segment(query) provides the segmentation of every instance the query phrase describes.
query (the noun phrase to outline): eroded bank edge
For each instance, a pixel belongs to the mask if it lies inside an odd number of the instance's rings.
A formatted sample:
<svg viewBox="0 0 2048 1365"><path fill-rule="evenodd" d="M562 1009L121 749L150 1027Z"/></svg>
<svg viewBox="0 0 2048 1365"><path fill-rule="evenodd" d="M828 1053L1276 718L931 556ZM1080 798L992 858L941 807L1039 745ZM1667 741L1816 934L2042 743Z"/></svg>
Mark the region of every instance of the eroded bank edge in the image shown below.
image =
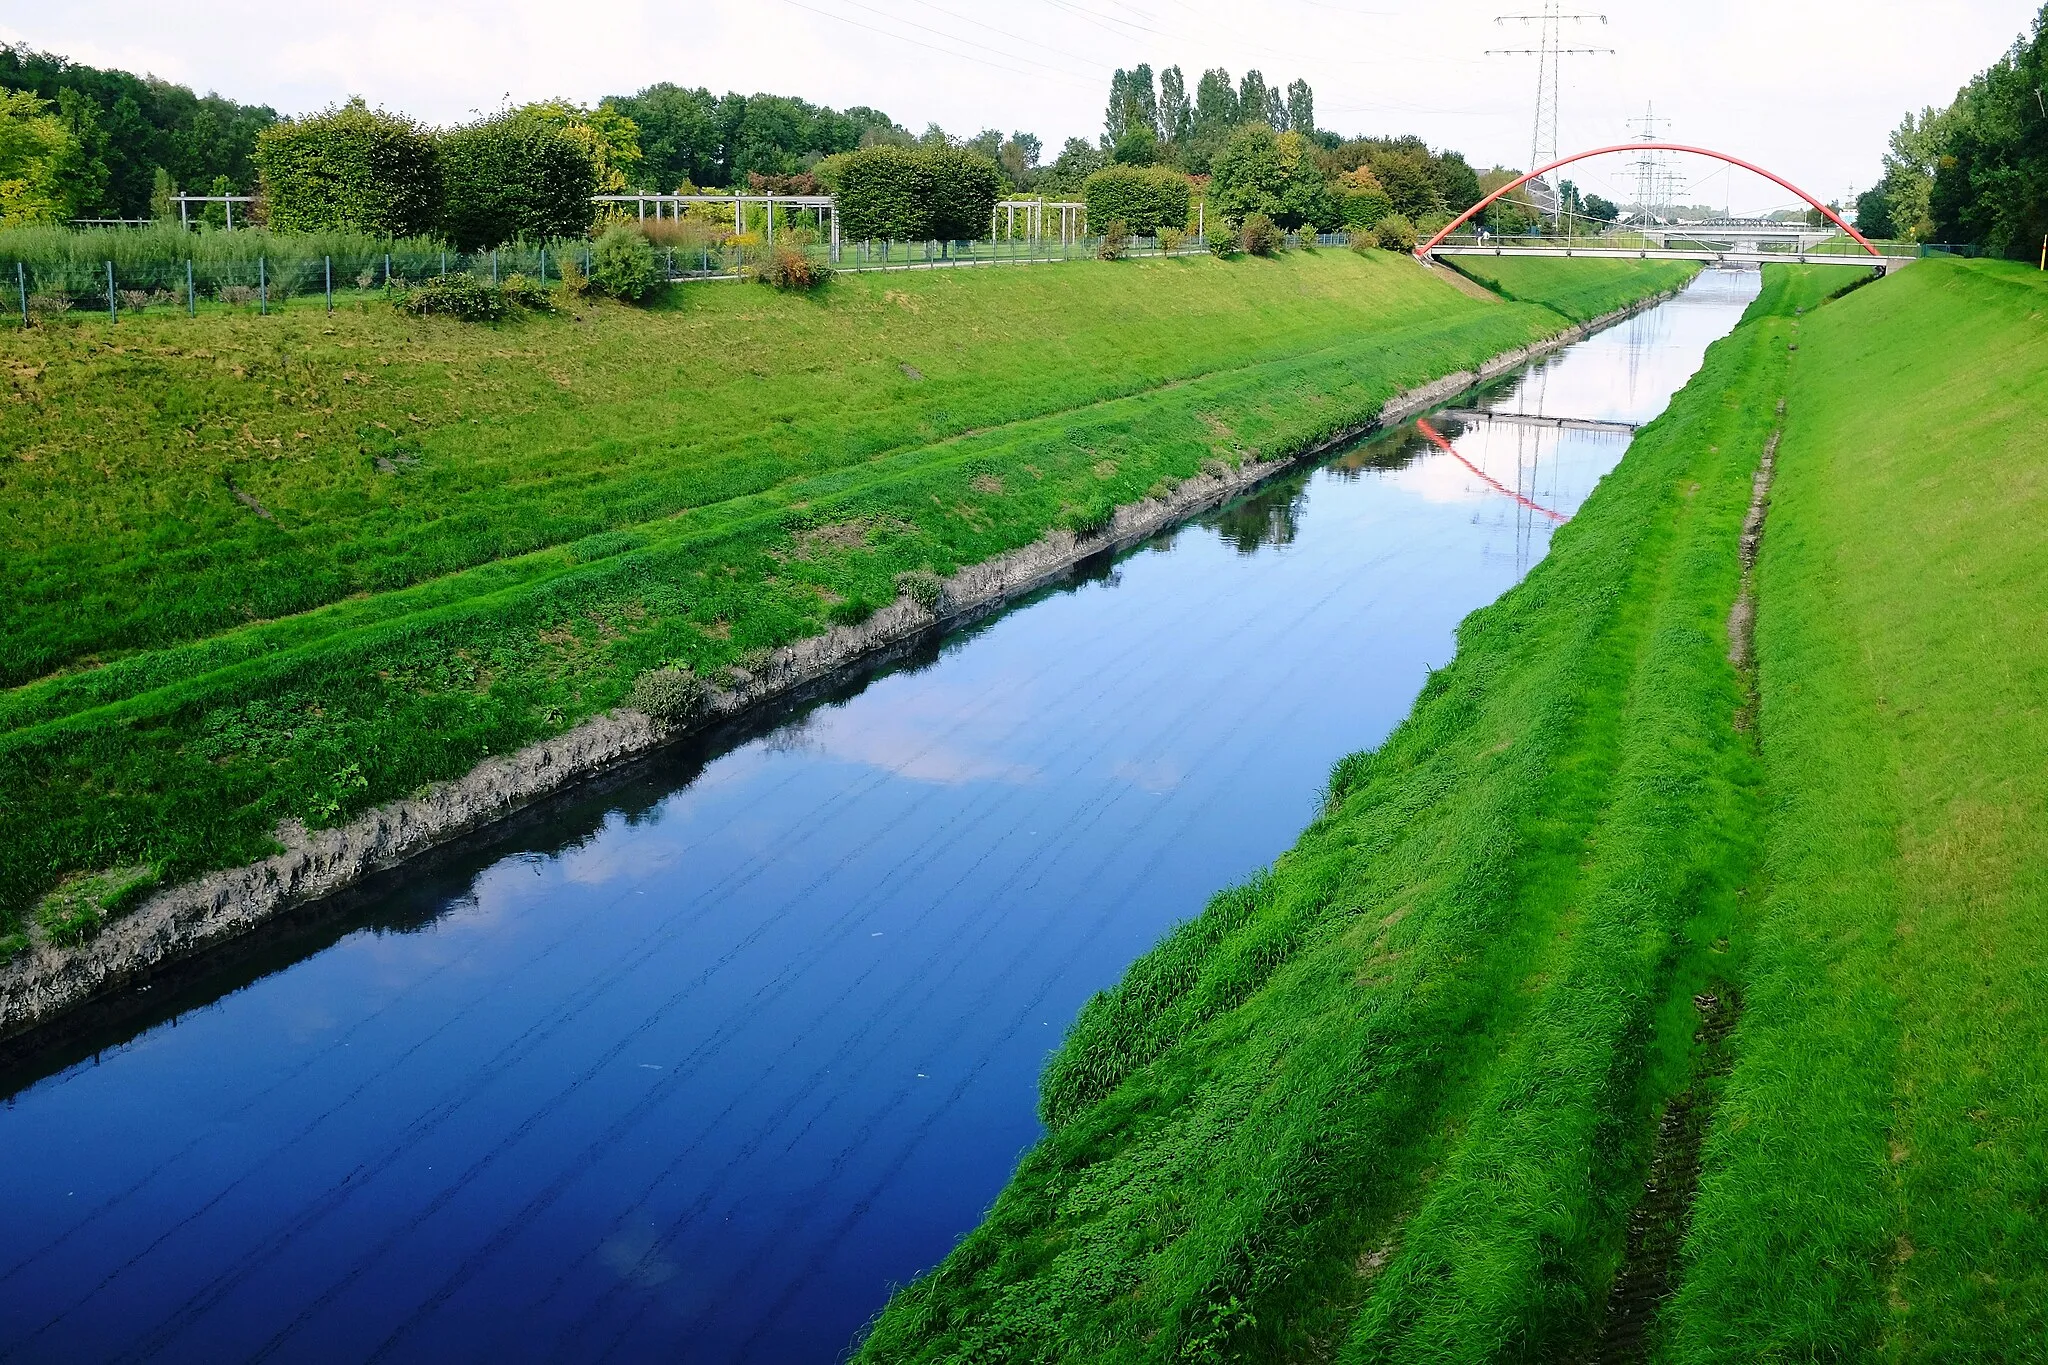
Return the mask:
<svg viewBox="0 0 2048 1365"><path fill-rule="evenodd" d="M761 672L736 678L737 686L714 691L687 724L665 724L626 708L603 714L510 755L487 758L463 777L436 784L421 796L381 805L329 830L280 829L285 852L163 889L80 945L63 947L34 934L30 948L0 970L0 1036L16 1054L34 1049L33 1031L76 1008L145 981L156 971L221 946L288 912L491 824L606 768L865 667L910 644L972 625L1100 555L1117 553L1357 439L1394 425L1673 297L1669 289L1610 313L1393 397L1371 418L1290 455L1188 479L1166 497L1121 505L1103 530L1086 536L1059 529L1020 549L963 569L944 580L936 611L903 597L856 625L839 627L775 650Z"/></svg>

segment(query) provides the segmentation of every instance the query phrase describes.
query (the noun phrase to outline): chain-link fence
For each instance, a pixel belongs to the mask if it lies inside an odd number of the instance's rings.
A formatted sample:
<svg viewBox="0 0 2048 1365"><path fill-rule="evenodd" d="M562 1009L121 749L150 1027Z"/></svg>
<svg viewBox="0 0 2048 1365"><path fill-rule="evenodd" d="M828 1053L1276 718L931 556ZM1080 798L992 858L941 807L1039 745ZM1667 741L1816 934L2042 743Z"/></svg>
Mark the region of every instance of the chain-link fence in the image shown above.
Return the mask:
<svg viewBox="0 0 2048 1365"><path fill-rule="evenodd" d="M561 282L567 273L587 278L593 264L593 245L579 240L505 246L489 251L461 254L424 238L381 242L349 234L289 236L255 232L181 233L152 230L51 231L0 233L0 319L20 325L71 315L119 320L124 315L182 313L193 316L230 310L264 314L288 306L333 306L463 272L499 284L516 277L545 285ZM803 232L783 232L773 248L749 235L655 244L655 260L661 277L672 283L747 277L771 250L802 252L815 262L847 273L1086 260L1103 255L1102 237L904 242L877 240L843 241L835 264L828 244ZM1177 239L1153 236L1125 238L1118 255L1144 257L1205 254L1207 246L1191 234ZM1289 234L1285 246L1342 246L1344 234Z"/></svg>

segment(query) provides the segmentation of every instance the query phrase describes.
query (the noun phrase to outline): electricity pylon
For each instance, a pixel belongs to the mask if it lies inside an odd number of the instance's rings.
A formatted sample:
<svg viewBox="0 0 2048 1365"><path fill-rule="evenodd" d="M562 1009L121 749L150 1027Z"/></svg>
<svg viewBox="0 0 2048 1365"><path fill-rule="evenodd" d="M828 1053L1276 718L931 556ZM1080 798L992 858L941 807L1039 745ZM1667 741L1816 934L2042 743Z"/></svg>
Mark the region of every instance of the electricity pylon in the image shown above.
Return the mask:
<svg viewBox="0 0 2048 1365"><path fill-rule="evenodd" d="M1637 174L1637 197L1636 208L1638 224L1648 221L1654 214L1655 208L1666 201L1668 186L1661 159L1655 152L1644 151L1633 164ZM1640 124L1640 131L1636 140L1647 143L1658 142L1657 125L1671 123L1669 117L1655 116L1652 104L1646 104L1646 112L1641 118L1630 120L1631 125Z"/></svg>
<svg viewBox="0 0 2048 1365"><path fill-rule="evenodd" d="M1486 55L1535 55L1539 62L1530 170L1557 160L1561 66L1564 57L1580 55L1614 55L1613 48L1571 47L1563 46L1563 26L1568 23L1609 22L1604 14L1562 14L1560 0L1544 0L1541 13L1496 16L1496 25L1511 22L1537 25L1536 47L1517 49L1488 49ZM1529 190L1540 211L1555 219L1559 206L1557 190L1544 179L1530 181Z"/></svg>

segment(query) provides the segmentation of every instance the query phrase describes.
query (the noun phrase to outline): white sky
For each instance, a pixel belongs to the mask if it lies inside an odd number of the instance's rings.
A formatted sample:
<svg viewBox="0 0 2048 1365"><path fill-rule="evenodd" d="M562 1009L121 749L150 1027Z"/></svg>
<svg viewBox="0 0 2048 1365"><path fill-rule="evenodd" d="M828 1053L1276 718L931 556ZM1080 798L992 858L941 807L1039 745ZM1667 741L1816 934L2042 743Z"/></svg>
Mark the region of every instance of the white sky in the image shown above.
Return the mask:
<svg viewBox="0 0 2048 1365"><path fill-rule="evenodd" d="M1476 166L1527 166L1534 95L1534 59L1483 55L1486 48L1529 45L1522 25L1495 26L1493 15L1541 8L1524 0L934 0L616 0L583 8L551 0L429 0L409 6L346 0L283 4L267 0L0 0L0 37L88 62L146 72L293 114L353 95L441 124L499 104L562 94L587 103L657 81L878 107L915 132L933 120L959 135L990 126L1038 133L1052 155L1066 136L1099 134L1110 72L1117 66L1180 64L1191 88L1203 67L1259 68L1275 86L1302 75L1315 87L1319 125L1346 133L1411 133L1463 151ZM2030 22L2038 0L1870 0L1854 6L1740 0L1689 6L1638 0L1585 0L1610 22L1578 25L1583 45L1618 49L1616 54L1568 59L1559 142L1568 152L1626 140L1648 100L1672 120L1664 134L1759 162L1826 199L1872 183L1887 134L1907 109L1948 102L1959 85L1996 58ZM1791 197L1763 180L1694 162L1691 200L1754 211L1787 205ZM1617 159L1578 167L1580 185L1621 202L1631 197L1632 178Z"/></svg>

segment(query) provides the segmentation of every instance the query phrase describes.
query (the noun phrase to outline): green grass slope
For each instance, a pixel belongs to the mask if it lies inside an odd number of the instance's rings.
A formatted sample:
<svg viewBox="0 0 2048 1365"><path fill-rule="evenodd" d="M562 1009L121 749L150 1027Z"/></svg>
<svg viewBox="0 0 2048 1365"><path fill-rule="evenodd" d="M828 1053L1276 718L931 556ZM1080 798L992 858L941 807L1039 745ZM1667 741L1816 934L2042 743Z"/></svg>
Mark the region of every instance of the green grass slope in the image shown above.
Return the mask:
<svg viewBox="0 0 2048 1365"><path fill-rule="evenodd" d="M709 674L892 601L904 572L952 572L1065 526L1081 530L1215 462L1293 451L1368 417L1391 395L1561 329L1553 309L1472 300L1392 254L1292 253L1276 261L1173 260L1006 271L939 271L844 278L814 299L734 287L683 290L666 310L599 309L497 329L401 318L387 310L76 325L0 341L15 400L0 407L4 638L14 687L0 695L0 939L64 878L102 873L124 903L153 883L263 856L281 818L325 826L617 705L639 671L675 663ZM51 903L69 935L92 923Z"/></svg>
<svg viewBox="0 0 2048 1365"><path fill-rule="evenodd" d="M1932 259L1805 318L1791 372L1785 435L1760 568L1759 658L1763 760L1771 801L1768 884L1726 1098L1709 1139L1670 1357L1675 1360L2040 1360L2048 1336L2048 952L2048 434L2048 277L2012 264Z"/></svg>
<svg viewBox="0 0 2048 1365"><path fill-rule="evenodd" d="M864 1362L1261 1360L1460 1361L1564 1358L1593 1339L1644 1176L1660 1107L1696 1070L1694 996L1732 981L1758 813L1754 753L1734 722L1746 694L1728 655L1727 619L1739 584L1738 535L1773 412L1752 399L1781 385L1790 320L1762 315L1719 343L1667 414L1645 429L1525 583L1463 623L1457 655L1381 749L1338 765L1323 814L1266 876L1219 897L1086 1007L1044 1075L1041 1106L1048 1128L981 1225L933 1273L898 1293L863 1346Z"/></svg>
<svg viewBox="0 0 2048 1365"><path fill-rule="evenodd" d="M1636 261L1606 258L1456 256L1442 258L1453 268L1507 299L1542 303L1581 321L1603 316L1634 301L1641 293L1634 281L1646 273L1668 281L1663 287L1676 288L1702 268L1698 263L1675 261Z"/></svg>

